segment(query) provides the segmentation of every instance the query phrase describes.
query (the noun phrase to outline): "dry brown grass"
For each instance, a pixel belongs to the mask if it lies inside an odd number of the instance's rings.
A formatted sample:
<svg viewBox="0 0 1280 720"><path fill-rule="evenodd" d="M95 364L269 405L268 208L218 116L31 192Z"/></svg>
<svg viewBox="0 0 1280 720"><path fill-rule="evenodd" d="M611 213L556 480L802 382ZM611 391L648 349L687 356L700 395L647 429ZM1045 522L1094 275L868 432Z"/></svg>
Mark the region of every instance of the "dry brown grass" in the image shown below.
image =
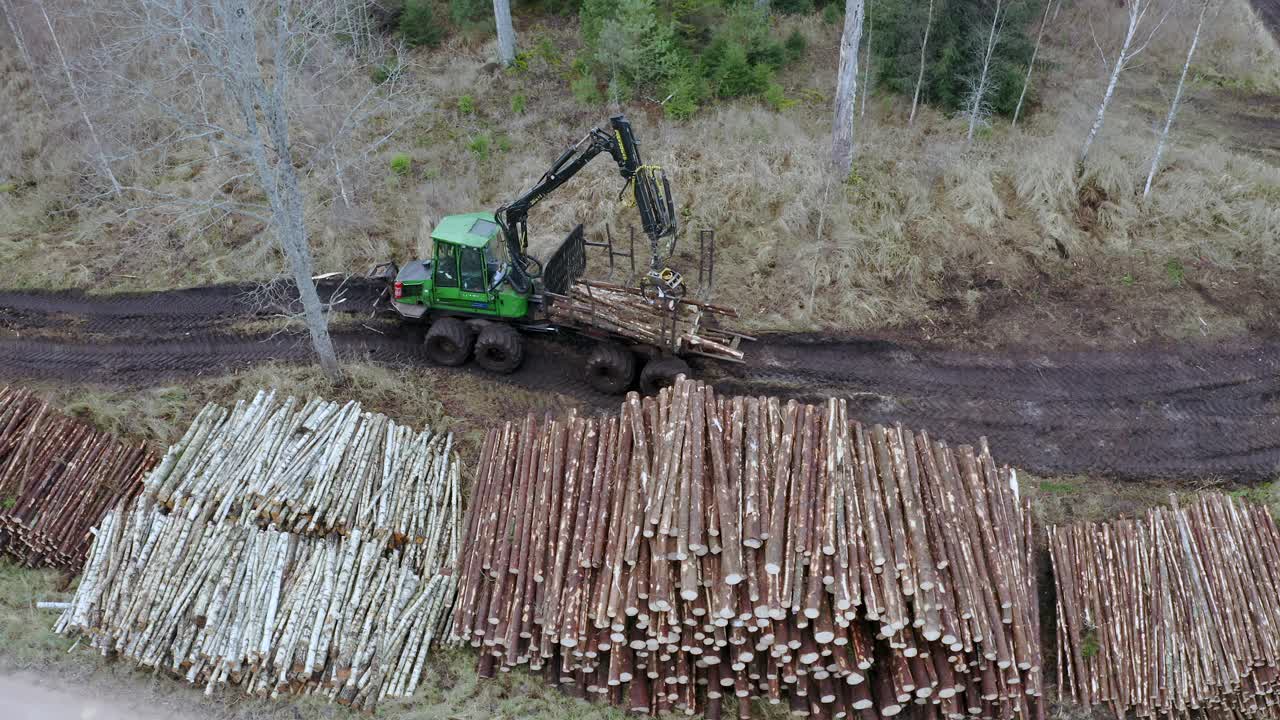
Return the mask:
<svg viewBox="0 0 1280 720"><path fill-rule="evenodd" d="M1015 132L1000 121L972 148L965 148L960 122L927 108L909 130L901 98L877 98L859 125L856 170L849 182L831 182L825 172L837 29L813 17L783 20L810 38L809 55L781 78L794 107L775 113L753 100L720 104L683 123L667 120L642 98L628 105L648 160L670 168L686 231L676 264L692 272L697 229L716 228L720 243L716 296L743 309L752 328L871 328L907 322L950 300L975 307L987 282L1025 290L1045 281L1093 286L1160 277L1171 260L1188 269L1253 277L1275 263L1280 229L1280 170L1250 154L1194 134L1194 114L1185 115L1149 205L1138 201L1157 121L1181 61L1192 15L1180 14L1124 80L1102 137L1082 178L1075 173L1075 158L1104 77L1086 20L1092 18L1105 48L1114 43L1116 7L1106 0L1083 0L1067 5L1044 53L1050 66L1038 71L1042 106ZM578 46L574 28L540 26L524 31L522 48L551 48L531 53L528 71L497 71L489 63L493 48L460 38L416 58L415 81L430 108L350 178L356 206L343 209L323 181L309 187L318 271L363 270L376 261L422 254L430 228L444 214L496 207L535 180L562 147L605 118L608 108L583 108L568 91L568 66ZM254 222L230 219L194 236L156 236L160 218L115 216L105 207L85 207L68 215L53 212L79 159L49 136L59 125L34 113L0 129L0 152L17 153L25 189L0 197L0 259L13 269L8 284L31 286L159 287L268 277L279 271L279 256ZM1231 0L1213 24L1197 62L1200 80L1270 92L1280 89L1280 59L1258 40L1261 29L1243 0ZM635 210L616 200L622 183L608 161L600 161L534 212L534 250L544 253L574 224L583 221L594 234L636 223ZM219 177L214 169L175 155L150 172L164 186L208 183ZM17 71L0 88L0 100L12 99L39 110ZM404 178L389 171L389 159L398 152L412 156L412 171ZM524 113L512 112L511 97L526 97ZM461 97L471 96L474 112L460 110Z"/></svg>

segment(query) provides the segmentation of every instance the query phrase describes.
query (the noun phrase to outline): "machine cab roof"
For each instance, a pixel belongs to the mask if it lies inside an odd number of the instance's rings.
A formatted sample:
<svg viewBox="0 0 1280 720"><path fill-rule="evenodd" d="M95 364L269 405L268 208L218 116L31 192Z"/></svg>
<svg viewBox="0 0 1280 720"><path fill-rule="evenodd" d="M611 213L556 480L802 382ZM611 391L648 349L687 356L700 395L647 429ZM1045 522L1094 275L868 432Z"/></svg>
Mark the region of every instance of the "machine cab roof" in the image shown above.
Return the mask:
<svg viewBox="0 0 1280 720"><path fill-rule="evenodd" d="M484 248L498 233L499 229L493 213L478 212L473 213L445 216L431 232L432 241L454 244L474 248Z"/></svg>

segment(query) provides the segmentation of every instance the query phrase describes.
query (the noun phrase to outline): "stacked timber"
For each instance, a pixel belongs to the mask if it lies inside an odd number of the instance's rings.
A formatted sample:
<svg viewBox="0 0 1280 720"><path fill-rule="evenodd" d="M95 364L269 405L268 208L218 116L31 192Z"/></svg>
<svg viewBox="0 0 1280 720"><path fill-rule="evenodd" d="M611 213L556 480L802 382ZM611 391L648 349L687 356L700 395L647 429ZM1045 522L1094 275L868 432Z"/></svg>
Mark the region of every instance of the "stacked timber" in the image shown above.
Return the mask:
<svg viewBox="0 0 1280 720"><path fill-rule="evenodd" d="M806 405L767 398L717 396L708 386L682 379L653 399L630 394L616 417L527 418L487 433L465 529L455 633L482 651L479 670L485 677L526 663L569 691L653 715L673 711L719 717L723 697L760 698L815 717L892 716L916 705L931 716L1001 718L1036 716L1040 708L1041 662L1029 509L1018 496L1014 472L994 464L986 445L953 447L902 427L865 426L849 418L845 401ZM749 702L738 702L739 714L749 716Z"/></svg>
<svg viewBox="0 0 1280 720"><path fill-rule="evenodd" d="M744 354L739 348L740 342L748 337L720 327L713 319L722 317L737 318L737 313L731 308L689 299L663 299L646 297L640 289L593 281L579 281L572 286L566 296L555 296L548 306L548 314L552 320L563 326L578 327L666 349L678 355L699 355L737 362L743 361Z"/></svg>
<svg viewBox="0 0 1280 720"><path fill-rule="evenodd" d="M48 404L24 389L0 387L0 549L25 565L73 569L82 564L90 541L89 531L109 508L129 499L140 490L142 476L157 462L142 444L130 444L52 410Z"/></svg>
<svg viewBox="0 0 1280 720"><path fill-rule="evenodd" d="M57 623L57 632L84 634L95 649L132 658L142 667L168 671L206 688L206 694L227 683L238 683L247 693L274 697L281 693L314 693L351 706L372 709L381 698L410 696L422 678L425 660L433 641L447 634L454 583L450 573L424 574L418 569L434 564L422 555L438 554L441 548L412 545L388 553L383 542L367 539L359 529L322 539L169 513L145 499L127 511L111 511L100 526L76 596Z"/></svg>
<svg viewBox="0 0 1280 720"><path fill-rule="evenodd" d="M250 401L241 401L229 409L211 403L202 410L181 439L168 450L159 465L145 480L146 492L171 510L197 506L211 507L213 521L249 515L287 531L315 535L359 529L397 545L408 542L424 543L433 530L430 509L442 499L437 495L457 485L458 466L451 433L418 432L383 415L364 411L356 401L340 404L315 398L305 402L293 397L278 399L274 391L262 390ZM454 493L449 499L456 513L461 499Z"/></svg>
<svg viewBox="0 0 1280 720"><path fill-rule="evenodd" d="M1059 689L1081 705L1109 705L1119 716L1131 712L1138 717L1188 717L1192 712L1219 713L1225 717L1280 717L1280 672L1280 530L1267 510L1217 493L1198 496L1186 507L1154 508L1140 518L1049 528L1049 547L1057 584Z"/></svg>
<svg viewBox="0 0 1280 720"><path fill-rule="evenodd" d="M311 693L370 710L381 698L410 695L422 676L426 656L434 643L448 637L460 546L460 469L451 434L412 430L352 404L279 397L264 390L231 408L208 405L145 480L145 489L128 509L109 514L98 528L73 604L59 619L57 631L82 636L102 652L122 655L144 667L170 671L211 690L236 683L250 694Z"/></svg>

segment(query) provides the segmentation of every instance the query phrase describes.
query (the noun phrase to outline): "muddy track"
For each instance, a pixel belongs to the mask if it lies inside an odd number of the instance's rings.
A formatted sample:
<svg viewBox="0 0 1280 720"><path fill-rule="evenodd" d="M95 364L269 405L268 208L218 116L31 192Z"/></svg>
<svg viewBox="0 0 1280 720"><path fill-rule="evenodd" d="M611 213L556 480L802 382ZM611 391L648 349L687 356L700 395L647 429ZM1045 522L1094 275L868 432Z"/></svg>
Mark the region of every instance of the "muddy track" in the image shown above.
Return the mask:
<svg viewBox="0 0 1280 720"><path fill-rule="evenodd" d="M1002 460L1042 474L1096 473L1120 477L1223 477L1240 480L1271 479L1280 468L1280 343L1257 342L1111 352L997 353L927 349L881 341L777 334L748 347L748 365L698 364L697 373L726 391L813 399L834 395L852 398L856 416L872 422L901 422L956 441L972 441L985 434ZM226 330L237 321L281 311L246 300L245 289L224 287L145 295L94 297L0 292L0 319L11 331L0 339L0 377L145 385L228 371L270 361L303 362L311 358L305 339L296 335L237 335ZM604 410L617 402L586 387L579 371L586 349L550 339L533 338L524 365L516 374L491 379L540 392L557 392ZM335 342L345 357L402 365L429 365L419 346L400 336L394 325L373 321L368 331L335 333ZM368 313L377 288L347 285L341 307L352 313ZM483 372L477 368L436 369L440 372Z"/></svg>

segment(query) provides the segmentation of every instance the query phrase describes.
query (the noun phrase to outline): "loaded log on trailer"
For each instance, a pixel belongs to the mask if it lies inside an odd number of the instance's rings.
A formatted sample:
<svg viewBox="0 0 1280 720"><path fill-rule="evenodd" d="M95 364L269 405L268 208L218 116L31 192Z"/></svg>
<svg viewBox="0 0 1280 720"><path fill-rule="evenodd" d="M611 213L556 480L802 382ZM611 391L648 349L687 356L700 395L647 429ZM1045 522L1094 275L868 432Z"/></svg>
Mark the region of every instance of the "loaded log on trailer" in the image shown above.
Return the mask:
<svg viewBox="0 0 1280 720"><path fill-rule="evenodd" d="M637 385L648 394L670 385L677 376L691 374L686 358L698 356L741 363L744 335L719 328L718 319L737 317L732 309L684 298L686 287L681 275L665 266L678 229L669 183L662 168L644 164L629 122L622 115L610 119L610 129L596 128L562 154L531 190L496 211L445 216L432 231L432 257L409 262L402 268L390 262L374 269L373 276L388 281L389 308L425 345L428 355L437 363L458 367L473 358L482 368L499 373L513 373L522 363L525 351L524 334L574 335L594 342L584 370L590 383L601 392L619 394ZM635 288L580 281L586 269L586 243L582 225L574 229L545 264L528 254L527 217L531 208L578 173L600 153L609 153L632 192L652 254L648 270Z"/></svg>
<svg viewBox="0 0 1280 720"><path fill-rule="evenodd" d="M1009 468L997 466L985 444L955 447L901 427L865 426L850 418L844 400L808 405L768 398L721 396L702 383L682 379L653 398L630 393L616 416L525 419L490 430L483 446L463 535L455 634L480 650L479 671L485 677L525 664L565 690L653 716L673 712L720 717L722 700L735 696L740 717L750 717L750 697L821 718L892 716L917 708L931 718L1042 718L1040 634L1030 508Z"/></svg>

